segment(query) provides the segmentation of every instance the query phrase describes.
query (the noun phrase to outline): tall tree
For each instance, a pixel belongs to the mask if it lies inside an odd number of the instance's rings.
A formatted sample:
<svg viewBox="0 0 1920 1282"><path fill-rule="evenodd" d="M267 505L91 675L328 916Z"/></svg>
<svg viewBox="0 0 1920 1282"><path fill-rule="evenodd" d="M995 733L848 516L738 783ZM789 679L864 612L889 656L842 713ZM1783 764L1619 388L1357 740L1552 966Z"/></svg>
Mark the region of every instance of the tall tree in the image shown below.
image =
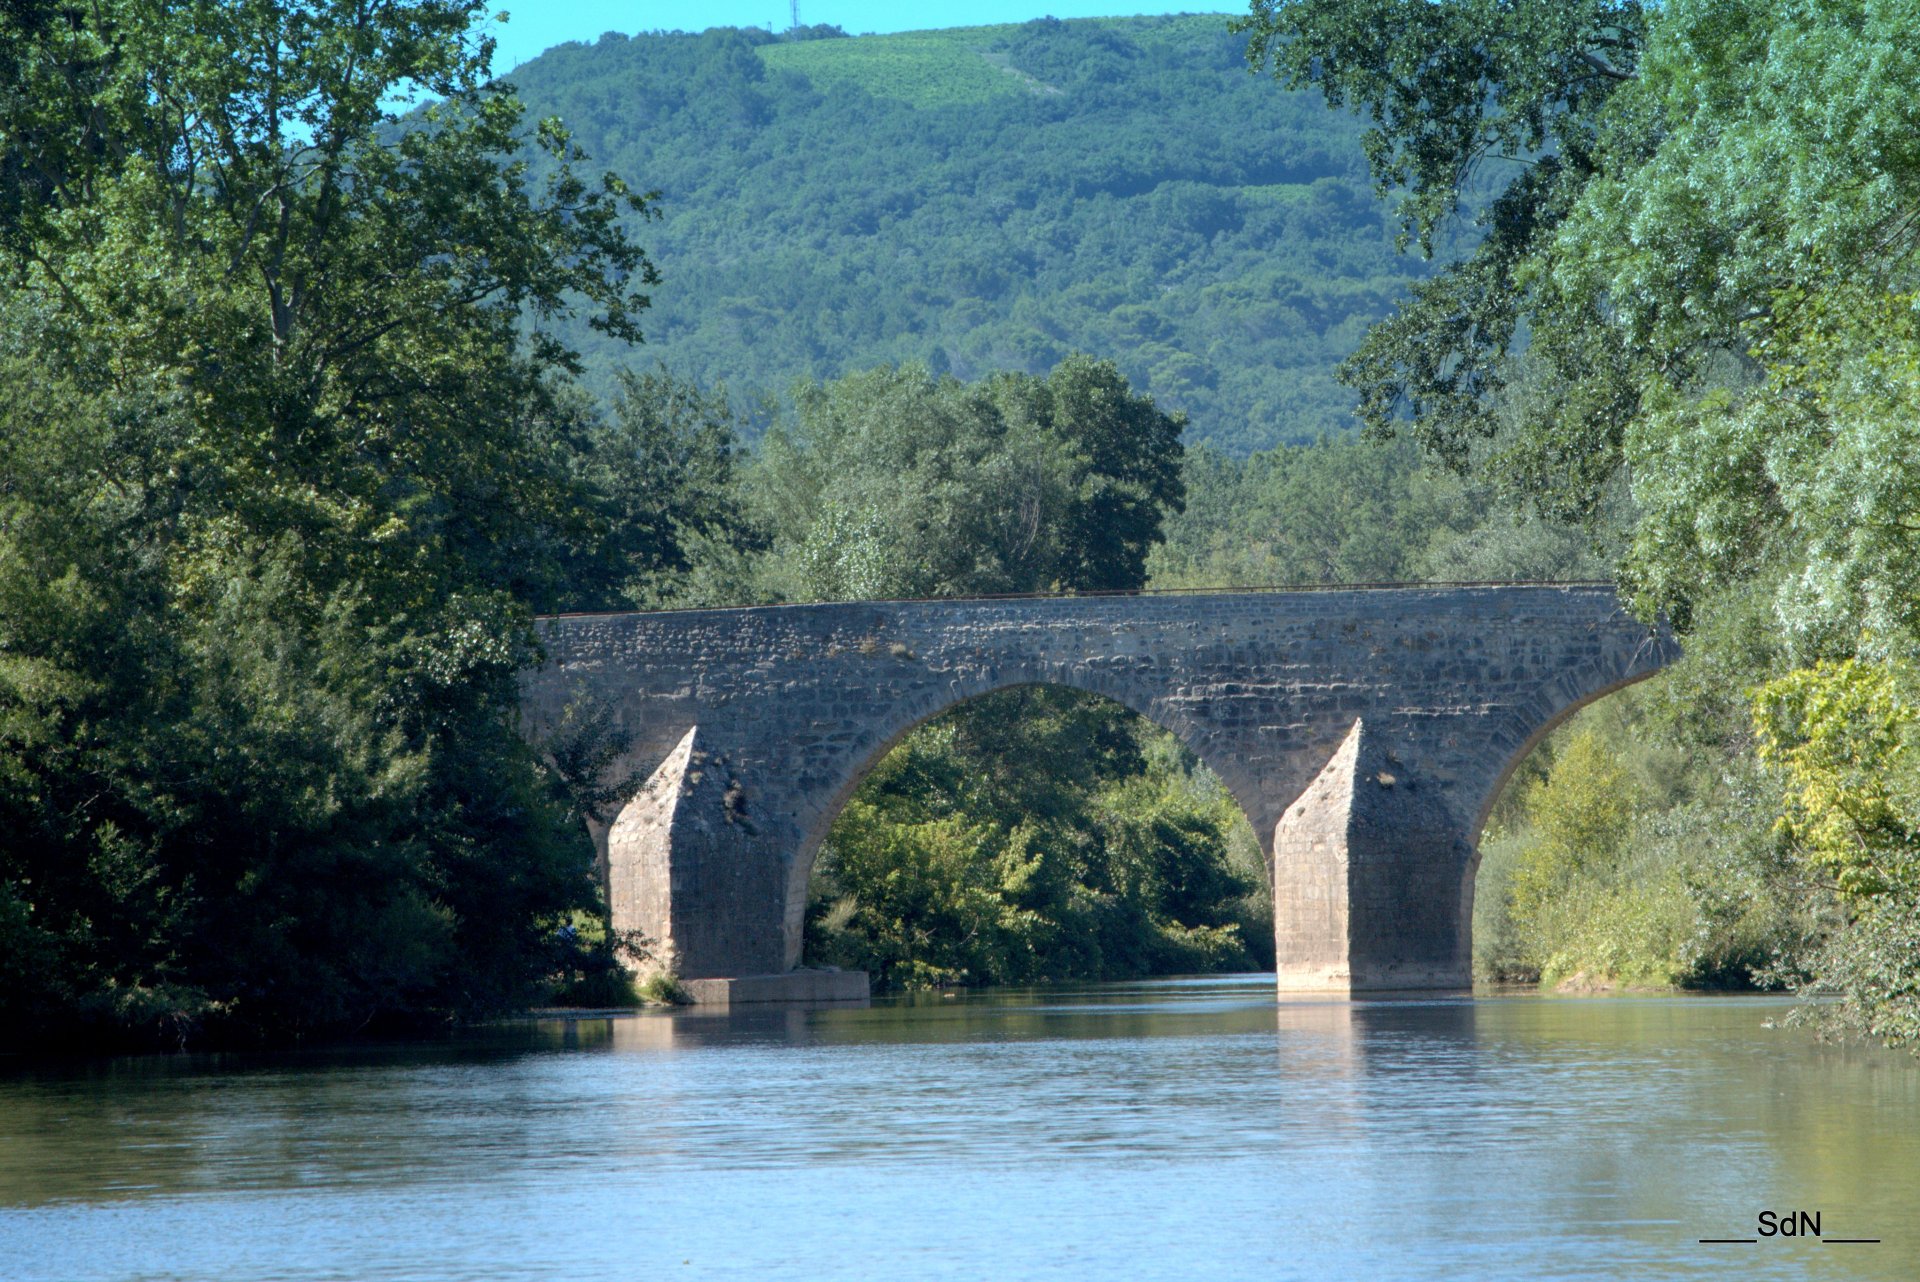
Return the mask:
<svg viewBox="0 0 1920 1282"><path fill-rule="evenodd" d="M1251 20L1281 74L1351 96L1377 119L1372 155L1383 183L1408 183L1408 227L1418 233L1493 142L1522 147L1518 174L1489 207L1487 241L1372 336L1348 367L1378 428L1393 431L1402 393L1415 433L1457 460L1503 409L1520 427L1503 459L1507 481L1544 508L1592 513L1602 490L1624 473L1636 508L1623 576L1645 611L1661 610L1711 652L1714 610L1771 598L1766 655L1717 669L1752 690L1752 732L1786 792L1784 825L1810 866L1829 873L1849 920L1814 966L1818 980L1844 990L1854 1023L1897 1040L1920 1030L1920 879L1914 874L1920 807L1905 760L1920 726L1911 672L1920 641L1915 575L1920 482L1911 463L1920 353L1915 324L1915 268L1920 265L1920 58L1910 37L1920 13L1913 0L1676 0L1660 6L1460 3L1262 3ZM1520 389L1503 366L1524 323L1536 377ZM1503 269L1474 276L1502 254L1508 214L1531 209Z"/></svg>
<svg viewBox="0 0 1920 1282"><path fill-rule="evenodd" d="M1411 294L1341 366L1340 377L1360 392L1359 415L1376 435L1410 431L1427 449L1458 467L1502 426L1495 404L1513 377L1510 359L1529 340L1538 371L1505 467L1536 503L1560 515L1592 515L1617 467L1622 433L1638 405L1626 351L1591 298L1568 294L1538 270L1538 260L1603 164L1606 109L1618 91L1637 77L1646 42L1648 16L1639 0L1252 0L1250 16L1236 25L1252 34L1248 58L1292 88L1319 87L1333 105L1348 105L1372 119L1363 144L1380 193L1398 200L1402 244L1431 255L1447 222L1472 204L1481 234L1475 248Z"/></svg>
<svg viewBox="0 0 1920 1282"><path fill-rule="evenodd" d="M585 857L511 722L514 670L532 654L526 597L558 573L552 551L579 533L581 504L545 424L571 356L547 333L554 318L585 305L609 333L633 339L653 269L616 220L642 204L612 175L587 180L562 129L526 127L509 87L490 82L480 0L208 0L67 5L28 0L0 11L0 353L17 394L0 407L0 900L7 1031L189 1032L208 1025L270 1037L408 1012L484 1008L519 996L551 966L552 923L586 900ZM523 141L550 153L545 184L529 189Z"/></svg>
<svg viewBox="0 0 1920 1282"><path fill-rule="evenodd" d="M1111 363L1072 355L1043 377L1006 373L972 385L913 366L886 368L800 389L795 426L769 433L754 481L756 503L773 532L785 568L787 595L819 598L1138 588L1145 583L1145 555L1163 536L1163 520L1185 503L1180 470L1182 417L1167 414L1132 389Z"/></svg>

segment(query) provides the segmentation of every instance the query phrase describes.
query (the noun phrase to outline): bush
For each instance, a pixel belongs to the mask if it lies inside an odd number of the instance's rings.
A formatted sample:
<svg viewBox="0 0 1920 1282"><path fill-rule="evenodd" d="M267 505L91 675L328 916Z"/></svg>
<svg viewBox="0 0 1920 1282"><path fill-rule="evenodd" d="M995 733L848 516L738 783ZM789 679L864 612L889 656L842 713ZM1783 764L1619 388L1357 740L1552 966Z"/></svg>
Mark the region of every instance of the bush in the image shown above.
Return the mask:
<svg viewBox="0 0 1920 1282"><path fill-rule="evenodd" d="M1684 754L1649 730L1650 710L1661 711L1663 677L1637 691L1601 702L1550 738L1526 767L1516 800L1504 799L1484 841L1475 907L1475 969L1480 978L1583 987L1744 987L1776 984L1780 959L1802 956L1820 935L1829 899L1807 882L1771 823L1779 804L1778 788L1753 762L1716 753Z"/></svg>
<svg viewBox="0 0 1920 1282"><path fill-rule="evenodd" d="M1225 789L1168 736L1106 701L1068 691L1028 689L990 696L916 731L870 776L835 824L816 864L810 898L806 955L812 964L867 970L881 989L1024 983L1250 968L1271 946L1271 909L1258 846Z"/></svg>

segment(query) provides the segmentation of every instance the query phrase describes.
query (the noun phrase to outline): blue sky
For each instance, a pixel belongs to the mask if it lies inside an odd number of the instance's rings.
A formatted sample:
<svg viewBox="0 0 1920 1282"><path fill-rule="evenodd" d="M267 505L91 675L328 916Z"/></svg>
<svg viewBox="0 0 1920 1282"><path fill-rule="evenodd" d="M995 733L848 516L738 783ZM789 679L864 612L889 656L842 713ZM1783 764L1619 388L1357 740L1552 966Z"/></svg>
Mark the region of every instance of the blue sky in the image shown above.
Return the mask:
<svg viewBox="0 0 1920 1282"><path fill-rule="evenodd" d="M780 30L789 24L789 0L570 0L564 4L550 0L506 0L495 7L510 14L510 21L490 28L499 42L494 62L496 72L505 72L552 46L570 40L592 41L606 31L699 30L715 26L757 26ZM1212 7L1204 3L1175 6L1142 5L1139 0L931 0L918 3L878 3L871 0L800 0L800 17L807 24L837 24L850 33L885 32L1024 21L1043 16L1070 18L1136 13L1206 12ZM1222 4L1222 11L1244 9L1243 4Z"/></svg>

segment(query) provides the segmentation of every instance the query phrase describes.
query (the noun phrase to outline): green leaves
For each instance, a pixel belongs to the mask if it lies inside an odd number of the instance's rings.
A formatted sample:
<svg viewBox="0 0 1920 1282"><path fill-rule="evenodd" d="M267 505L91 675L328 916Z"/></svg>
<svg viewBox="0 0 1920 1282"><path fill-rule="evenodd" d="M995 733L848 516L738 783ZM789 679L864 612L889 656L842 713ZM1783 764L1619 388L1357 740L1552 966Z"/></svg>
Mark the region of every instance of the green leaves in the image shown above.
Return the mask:
<svg viewBox="0 0 1920 1282"><path fill-rule="evenodd" d="M0 410L0 730L0 908L37 978L0 998L7 1036L262 1037L496 1008L536 991L553 963L550 924L591 902L588 845L513 726L514 673L532 655L528 598L553 583L585 502L554 432L569 355L541 327L579 305L597 310L609 334L631 337L652 269L616 219L644 206L617 179L585 180L562 130L540 131L552 159L543 188L530 190L518 151L523 112L504 88L486 84L489 41L467 34L477 1L205 0L170 6L128 0L81 9L11 6L0 18L0 363L13 394ZM425 91L445 101L402 122L393 100Z"/></svg>
<svg viewBox="0 0 1920 1282"><path fill-rule="evenodd" d="M1857 1020L1881 1032L1913 1027L1913 960L1892 964L1888 948L1912 937L1909 666L1920 642L1920 490L1913 425L1920 412L1920 337L1911 282L1920 250L1920 68L1914 0L1680 0L1654 8L1601 4L1258 3L1252 8L1257 52L1291 85L1315 84L1371 114L1370 157L1383 190L1400 189L1403 228L1420 243L1456 209L1474 171L1502 150L1524 167L1486 207L1483 241L1374 330L1343 368L1375 433L1410 436L1455 467L1476 469L1537 511L1599 525L1619 516L1632 539L1621 577L1644 615L1662 614L1694 636L1696 707L1678 720L1732 754L1752 732L1789 795L1782 833L1854 903L1854 918L1814 965L1821 981L1845 989ZM1587 925L1619 916L1625 936L1657 934L1665 903L1712 915L1719 873L1670 860L1685 876L1566 894L1618 841L1598 830L1561 842L1549 821L1583 779L1601 801L1616 790L1605 769L1569 754L1547 791L1528 797L1539 823L1514 872L1517 915L1536 922L1535 961L1550 970L1592 943ZM1755 681L1752 728L1727 721L1728 692ZM1676 807L1666 815L1676 833L1697 824Z"/></svg>
<svg viewBox="0 0 1920 1282"><path fill-rule="evenodd" d="M1438 226L1458 211L1464 191L1480 165L1492 159L1526 163L1547 151L1578 167L1591 145L1595 114L1617 87L1633 78L1645 35L1646 16L1638 0L1582 0L1578 2L1465 0L1441 4L1418 0L1252 0L1250 16L1235 25L1252 35L1247 58L1292 88L1320 87L1332 106L1351 105L1375 122L1363 144L1381 195L1399 193L1403 238L1431 254Z"/></svg>
<svg viewBox="0 0 1920 1282"><path fill-rule="evenodd" d="M1792 789L1792 809L1781 823L1814 861L1832 871L1842 895L1858 903L1894 892L1905 903L1920 895L1920 706L1912 664L1849 659L1795 670L1759 687L1753 694L1760 759L1781 768Z"/></svg>
<svg viewBox="0 0 1920 1282"><path fill-rule="evenodd" d="M1403 302L1340 367L1340 379L1360 392L1359 417L1375 435L1410 434L1434 455L1461 471L1502 426L1503 416L1519 421L1492 465L1512 489L1553 517L1594 518L1619 459L1620 432L1637 407L1625 353L1609 334L1600 302L1542 273L1557 232L1603 165L1605 125L1641 73L1649 19L1637 0L1494 2L1256 0L1241 27L1254 33L1248 57L1292 88L1319 86L1333 105L1349 105L1375 122L1364 142L1379 194L1398 201L1402 242L1432 256L1439 233L1467 206L1478 205L1479 242ZM1511 398L1512 358L1530 346L1541 383L1532 396Z"/></svg>
<svg viewBox="0 0 1920 1282"><path fill-rule="evenodd" d="M1808 989L1841 993L1846 999L1836 1016L1841 1027L1900 1045L1920 1044L1920 988L1916 928L1920 923L1920 686L1910 659L1849 659L1796 669L1753 690L1754 718L1761 758L1777 769L1787 785L1788 805L1778 827L1807 859L1830 875L1847 909L1847 922L1805 960Z"/></svg>
<svg viewBox="0 0 1920 1282"><path fill-rule="evenodd" d="M773 594L788 599L930 596L1071 589L1098 590L1141 586L1148 549L1162 537L1162 521L1182 504L1180 420L1133 392L1111 364L1077 356L1066 359L1044 379L1008 373L971 386L917 367L885 368L797 390L797 424L769 432L750 483L754 504L774 535Z"/></svg>
<svg viewBox="0 0 1920 1282"><path fill-rule="evenodd" d="M867 969L890 987L1024 983L1247 967L1260 950L1272 916L1250 900L1264 890L1258 849L1230 797L1163 733L1147 728L1115 704L1075 692L1030 688L992 694L913 733L866 781L833 827L815 872L808 921L808 956L815 961Z"/></svg>

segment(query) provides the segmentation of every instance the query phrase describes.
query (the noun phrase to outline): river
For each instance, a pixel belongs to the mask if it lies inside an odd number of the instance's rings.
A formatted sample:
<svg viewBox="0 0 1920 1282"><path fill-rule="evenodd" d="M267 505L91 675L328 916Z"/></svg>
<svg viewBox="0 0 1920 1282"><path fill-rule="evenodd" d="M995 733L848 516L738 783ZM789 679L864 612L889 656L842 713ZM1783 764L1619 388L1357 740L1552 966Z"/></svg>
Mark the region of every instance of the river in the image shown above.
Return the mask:
<svg viewBox="0 0 1920 1282"><path fill-rule="evenodd" d="M1491 997L1275 1004L1266 978L1242 977L902 998L863 1009L645 1012L619 1019L501 1026L438 1042L268 1056L181 1056L0 1067L0 1275L14 1282L144 1279L893 1278L1287 1279L1920 1278L1920 1064L1902 1053L1823 1045L1799 1029L1767 1028L1789 1005L1766 997ZM1818 1212L1822 1238L1759 1236L1760 1212Z"/></svg>

